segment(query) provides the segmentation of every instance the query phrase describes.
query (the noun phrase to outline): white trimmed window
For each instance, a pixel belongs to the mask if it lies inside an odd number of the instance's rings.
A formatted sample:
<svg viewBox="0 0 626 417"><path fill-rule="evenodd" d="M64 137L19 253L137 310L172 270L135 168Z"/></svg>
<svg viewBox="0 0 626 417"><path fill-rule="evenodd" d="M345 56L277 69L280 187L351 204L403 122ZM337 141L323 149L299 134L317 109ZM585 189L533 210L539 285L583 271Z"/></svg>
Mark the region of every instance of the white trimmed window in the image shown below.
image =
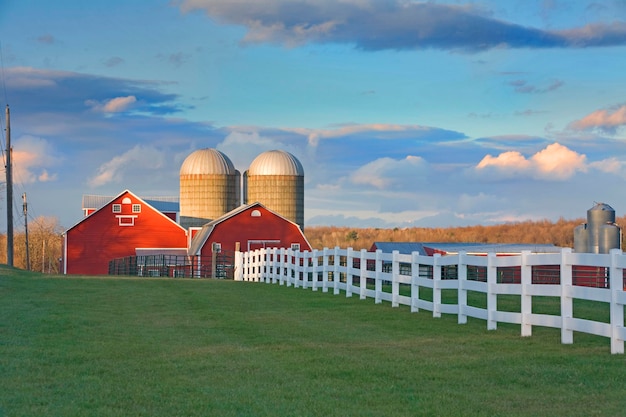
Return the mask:
<svg viewBox="0 0 626 417"><path fill-rule="evenodd" d="M112 212L115 213L121 213L121 204L113 204L112 207Z"/></svg>
<svg viewBox="0 0 626 417"><path fill-rule="evenodd" d="M140 213L141 211L141 204L133 204L132 207L132 212L135 213Z"/></svg>
<svg viewBox="0 0 626 417"><path fill-rule="evenodd" d="M300 249L300 244L298 243L292 243L291 245L291 249L295 251L299 251Z"/></svg>
<svg viewBox="0 0 626 417"><path fill-rule="evenodd" d="M136 214L135 216L131 215L117 215L118 221L118 225L121 226L134 226L135 224L135 219L137 218Z"/></svg>

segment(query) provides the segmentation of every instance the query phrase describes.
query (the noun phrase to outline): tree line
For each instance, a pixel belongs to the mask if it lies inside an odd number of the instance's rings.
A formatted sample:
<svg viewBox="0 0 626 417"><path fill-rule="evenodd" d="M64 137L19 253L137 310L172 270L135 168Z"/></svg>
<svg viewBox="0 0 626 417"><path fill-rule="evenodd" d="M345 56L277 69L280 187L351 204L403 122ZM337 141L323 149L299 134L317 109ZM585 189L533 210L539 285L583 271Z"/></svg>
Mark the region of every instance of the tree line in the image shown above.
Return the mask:
<svg viewBox="0 0 626 417"><path fill-rule="evenodd" d="M62 235L63 229L59 224L57 218L41 216L36 218L28 223L28 252L26 248L26 235L25 231L14 231L13 260L14 267L52 274L58 274L60 270L60 260L62 252ZM7 264L7 237L5 233L0 236L0 263ZM27 257L30 264L30 268L27 264Z"/></svg>
<svg viewBox="0 0 626 417"><path fill-rule="evenodd" d="M553 244L557 246L574 248L574 229L579 225L585 222L583 218L571 220L561 218L555 222L547 220L515 222L496 225L484 226L480 225L461 227L435 228L419 227L386 229L380 228L357 228L326 226L307 227L304 234L313 248L351 247L356 250L369 249L375 241L400 242L453 242L484 243L517 243L540 244ZM626 216L616 219L617 225L626 224Z"/></svg>
<svg viewBox="0 0 626 417"><path fill-rule="evenodd" d="M474 226L439 228L416 227L410 228L357 228L330 226L316 226L306 227L304 233L311 246L316 249L339 247L351 247L356 250L369 249L375 241L406 242L450 242L551 244L564 247L574 247L574 228L586 221L582 219L566 220L561 218L555 222L547 220L517 222L486 226L478 225ZM52 274L59 274L62 251L62 235L63 229L56 218L41 216L28 224L28 257L30 269L27 264L26 237L23 231L14 233L14 267ZM7 263L7 237L3 233L0 237L0 263ZM626 216L615 219L618 225L626 224Z"/></svg>

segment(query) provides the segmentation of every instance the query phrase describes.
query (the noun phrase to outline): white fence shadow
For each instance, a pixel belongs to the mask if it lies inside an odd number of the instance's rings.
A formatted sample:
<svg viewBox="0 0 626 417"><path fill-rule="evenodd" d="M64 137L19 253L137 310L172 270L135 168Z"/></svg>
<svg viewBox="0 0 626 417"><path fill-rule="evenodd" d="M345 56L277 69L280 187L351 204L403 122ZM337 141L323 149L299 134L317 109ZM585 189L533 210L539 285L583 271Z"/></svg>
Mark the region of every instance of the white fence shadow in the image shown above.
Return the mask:
<svg viewBox="0 0 626 417"><path fill-rule="evenodd" d="M574 332L581 332L610 338L611 354L623 354L626 331L624 327L624 307L626 300L624 273L626 266L626 255L619 250L612 250L610 254L573 253L571 249L565 248L559 253L541 254L524 251L519 255L501 256L491 253L486 256L468 255L462 252L457 255L439 256L422 256L417 253L409 254L358 251L338 248L299 252L288 249L266 248L244 253L236 253L234 280L271 283L338 294L343 291L348 298L356 294L362 299L373 298L377 304L387 300L394 308L405 304L415 313L421 309L431 311L435 318L447 313L457 315L459 324L466 323L468 317L486 320L488 330L496 330L498 322L520 324L522 336L531 336L533 326L560 328L562 344L573 344ZM589 300L609 304L610 320L605 322L574 317L574 299ZM556 297L560 299L560 315L533 313L533 296ZM498 311L498 295L519 296L520 312ZM468 291L482 293L486 299L486 308L468 304ZM442 303L442 295L444 291L456 293L456 304ZM420 296L425 290L433 295L427 300Z"/></svg>

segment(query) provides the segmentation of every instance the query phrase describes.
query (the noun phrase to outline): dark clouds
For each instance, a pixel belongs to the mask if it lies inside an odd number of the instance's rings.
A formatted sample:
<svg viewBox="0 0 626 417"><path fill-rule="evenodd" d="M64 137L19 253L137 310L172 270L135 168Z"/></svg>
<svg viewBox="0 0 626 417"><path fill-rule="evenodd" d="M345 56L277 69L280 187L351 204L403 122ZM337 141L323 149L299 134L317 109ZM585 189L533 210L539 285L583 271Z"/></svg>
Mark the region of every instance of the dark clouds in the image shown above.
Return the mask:
<svg viewBox="0 0 626 417"><path fill-rule="evenodd" d="M471 52L500 48L577 48L626 45L626 22L596 23L564 30L547 30L529 27L493 18L489 13L475 7L411 2L399 0L389 1L349 1L341 2L289 0L277 0L272 2L217 0L182 0L178 3L182 11L202 10L212 19L220 23L232 24L246 27L247 33L243 39L244 43L271 43L292 46L309 43L336 43L351 44L363 50L376 50L393 49L397 50L430 48Z"/></svg>
<svg viewBox="0 0 626 417"><path fill-rule="evenodd" d="M181 110L176 101L179 97L174 94L163 93L161 90L167 83L148 81L120 79L62 71L53 71L22 67L6 69L5 73L6 85L9 86L8 98L11 105L33 112L55 110L82 112L89 110L89 106L84 103L91 101L102 102L121 97L134 96L141 104L140 109L147 112L155 112L161 114L173 114Z"/></svg>
<svg viewBox="0 0 626 417"><path fill-rule="evenodd" d="M509 82L508 84L513 87L516 92L529 94L530 93L545 93L557 90L558 89L563 86L564 82L560 80L553 80L548 84L544 86L539 86L530 84L527 80L520 79Z"/></svg>

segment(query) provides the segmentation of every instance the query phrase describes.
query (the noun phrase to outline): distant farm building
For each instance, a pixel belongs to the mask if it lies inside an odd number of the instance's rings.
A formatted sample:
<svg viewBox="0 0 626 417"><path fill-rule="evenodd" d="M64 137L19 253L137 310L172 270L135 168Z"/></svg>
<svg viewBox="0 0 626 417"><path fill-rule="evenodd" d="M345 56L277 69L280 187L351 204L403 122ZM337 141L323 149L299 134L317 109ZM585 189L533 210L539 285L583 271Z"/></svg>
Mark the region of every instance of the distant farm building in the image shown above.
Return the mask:
<svg viewBox="0 0 626 417"><path fill-rule="evenodd" d="M380 250L386 253L397 251L402 254L410 254L415 252L422 256L432 256L436 255L445 256L463 253L476 256L486 256L491 253L497 256L511 256L520 255L524 250L533 253L560 253L562 248L551 244L511 244L424 242L374 242L368 251ZM609 283L608 268L579 266L573 265L573 285L605 288ZM560 277L560 266L549 265L545 266L537 265L532 267L532 282L536 284L558 284ZM498 267L498 283L521 283L521 271L519 267ZM486 281L487 277L487 268L470 266L467 273L471 280ZM442 279L458 279L458 271L456 266L442 266ZM400 274L410 275L411 264L400 264ZM432 267L424 267L420 274L427 276L432 276ZM391 267L391 262L387 265L383 265L383 269Z"/></svg>

